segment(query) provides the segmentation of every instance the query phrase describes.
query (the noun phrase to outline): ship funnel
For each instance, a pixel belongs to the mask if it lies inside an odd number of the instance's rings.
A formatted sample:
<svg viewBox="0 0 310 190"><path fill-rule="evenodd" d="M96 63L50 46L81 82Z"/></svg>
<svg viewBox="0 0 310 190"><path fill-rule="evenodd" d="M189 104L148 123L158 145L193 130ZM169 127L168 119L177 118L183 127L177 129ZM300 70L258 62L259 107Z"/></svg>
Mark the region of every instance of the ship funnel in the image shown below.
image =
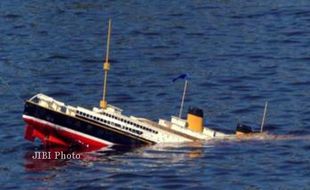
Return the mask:
<svg viewBox="0 0 310 190"><path fill-rule="evenodd" d="M202 133L203 131L204 122L203 111L202 109L195 107L190 107L188 111L187 117L188 129L193 130L191 131Z"/></svg>

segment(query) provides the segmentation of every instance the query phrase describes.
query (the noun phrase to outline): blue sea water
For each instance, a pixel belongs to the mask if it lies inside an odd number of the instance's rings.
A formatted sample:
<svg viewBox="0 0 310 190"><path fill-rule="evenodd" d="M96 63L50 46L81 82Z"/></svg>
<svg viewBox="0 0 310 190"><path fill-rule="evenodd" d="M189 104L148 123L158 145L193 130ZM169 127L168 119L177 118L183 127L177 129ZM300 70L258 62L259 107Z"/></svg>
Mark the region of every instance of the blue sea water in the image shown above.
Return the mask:
<svg viewBox="0 0 310 190"><path fill-rule="evenodd" d="M0 5L0 145L0 188L5 189L224 189L310 189L310 84L310 2L306 0L288 1L251 1L227 0L205 1L198 0L188 1L103 1L97 0L77 1L1 0ZM230 142L208 142L203 144L157 145L123 151L115 150L104 150L82 154L83 160L59 160L43 161L30 159L33 152L42 149L38 143L31 143L23 139L24 123L22 119L23 101L40 92L70 104L87 107L98 106L102 93L102 65L105 55L107 24L108 18L112 18L111 61L111 71L109 75L108 102L124 109L126 114L150 118L155 121L159 118L167 118L178 113L183 86L182 82L171 83L172 79L182 73L188 73L190 77L188 93L185 102L185 107L192 105L204 109L206 123L209 127L233 132L238 119L259 129L265 100L269 102L266 131L276 135L290 135L295 137L290 139Z"/></svg>

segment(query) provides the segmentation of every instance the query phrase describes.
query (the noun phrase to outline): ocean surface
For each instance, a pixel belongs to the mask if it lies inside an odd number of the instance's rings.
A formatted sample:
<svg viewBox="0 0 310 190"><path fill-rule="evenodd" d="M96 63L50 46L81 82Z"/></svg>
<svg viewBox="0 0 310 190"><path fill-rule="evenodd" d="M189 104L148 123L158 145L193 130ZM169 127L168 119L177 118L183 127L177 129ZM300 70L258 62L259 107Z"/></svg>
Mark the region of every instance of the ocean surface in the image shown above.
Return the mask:
<svg viewBox="0 0 310 190"><path fill-rule="evenodd" d="M105 1L93 0L79 1L1 0L0 6L0 189L224 189L310 189L310 0L285 1L281 0L267 1L216 0L208 1L197 0L189 1ZM185 112L190 105L204 109L206 126L233 133L239 120L259 130L265 101L269 101L265 130L269 133L282 137L271 140L262 140L207 142L202 144L158 145L126 150L102 150L95 152L81 153L82 158L77 160L34 160L30 157L36 151L44 151L38 141L31 143L23 138L25 124L22 119L24 101L37 93L44 93L68 104L90 108L98 105L101 98L103 76L102 65L105 55L108 18L112 18L112 34L110 54L111 66L108 82L108 102L123 109L125 114L149 118L156 121L160 118L169 119L171 115L177 115L183 90L183 80L172 83L172 79L182 73L188 73L190 77L188 91L185 101Z"/></svg>

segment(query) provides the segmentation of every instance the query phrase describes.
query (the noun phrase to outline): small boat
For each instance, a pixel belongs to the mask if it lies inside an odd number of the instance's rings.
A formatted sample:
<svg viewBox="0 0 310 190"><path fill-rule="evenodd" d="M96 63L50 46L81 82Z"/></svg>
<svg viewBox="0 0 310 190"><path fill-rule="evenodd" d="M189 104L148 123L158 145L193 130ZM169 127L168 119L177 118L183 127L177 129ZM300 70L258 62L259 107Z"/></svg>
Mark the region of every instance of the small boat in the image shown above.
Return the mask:
<svg viewBox="0 0 310 190"><path fill-rule="evenodd" d="M34 96L25 102L23 118L26 123L25 134L25 139L33 141L37 138L45 145L50 146L60 146L67 147L78 146L90 149L98 149L118 145L134 146L145 145L151 145L159 143L180 143L211 140L216 139L235 138L236 134L227 134L208 128L204 126L204 114L202 109L195 107L190 107L187 113L186 119L182 119L182 110L188 81L185 80L180 112L179 116L171 116L170 120L159 119L159 121L155 122L145 118L124 115L121 109L113 105L107 104L106 98L107 75L110 68L109 57L108 59L111 28L111 20L109 22L106 59L103 66L105 75L104 74L103 97L100 102L100 106L89 109L83 107L68 105L51 97L40 93ZM236 135L254 133L249 127L239 124L237 127ZM182 74L180 78L186 78Z"/></svg>

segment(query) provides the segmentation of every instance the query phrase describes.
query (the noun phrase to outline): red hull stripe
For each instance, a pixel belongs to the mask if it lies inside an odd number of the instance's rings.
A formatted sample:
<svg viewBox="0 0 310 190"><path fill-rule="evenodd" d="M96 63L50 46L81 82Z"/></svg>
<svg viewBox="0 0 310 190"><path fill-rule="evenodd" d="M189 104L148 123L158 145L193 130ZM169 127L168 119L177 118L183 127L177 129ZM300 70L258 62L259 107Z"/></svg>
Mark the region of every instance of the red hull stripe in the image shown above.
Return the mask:
<svg viewBox="0 0 310 190"><path fill-rule="evenodd" d="M114 143L88 135L59 125L43 120L33 117L27 115L23 115L24 120L27 124L32 126L40 131L50 131L52 132L56 130L57 132L66 137L74 141L79 142L82 144L86 144L105 147L106 146L110 146L114 145Z"/></svg>

